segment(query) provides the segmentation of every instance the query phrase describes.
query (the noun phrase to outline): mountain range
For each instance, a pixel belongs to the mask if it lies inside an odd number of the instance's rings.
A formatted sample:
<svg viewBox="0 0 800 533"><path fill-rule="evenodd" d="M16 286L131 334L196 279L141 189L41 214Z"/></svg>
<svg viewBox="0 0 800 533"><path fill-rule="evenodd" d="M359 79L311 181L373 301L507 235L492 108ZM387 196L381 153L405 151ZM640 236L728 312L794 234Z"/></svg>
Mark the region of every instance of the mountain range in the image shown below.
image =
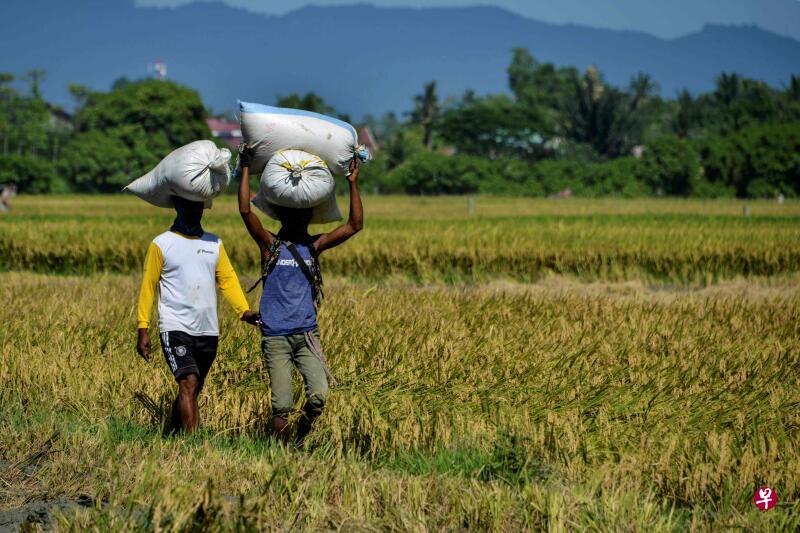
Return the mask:
<svg viewBox="0 0 800 533"><path fill-rule="evenodd" d="M664 96L671 96L684 87L695 93L710 89L719 72L737 72L781 87L792 73L800 74L800 42L753 26L707 26L698 32L674 39L664 39L639 32L542 23L493 7L425 8L380 8L369 5L307 7L279 16L259 14L217 3L196 3L172 9L134 6L133 0L87 0L76 3L30 0L25 2L7 1L0 6L2 56L0 70L22 75L34 66L48 71L42 91L47 99L69 107L68 83L78 83L106 91L117 77L137 78L147 76L147 66L161 58L167 65L169 78L195 88L214 111L234 110L237 99L273 103L277 94L313 91L325 97L334 107L357 118L367 112L406 111L425 82L436 79L440 95L458 95L468 88L479 94L508 90L506 72L513 46L527 47L538 60L584 68L595 64L609 83L624 85L637 72L647 72L657 81Z"/></svg>

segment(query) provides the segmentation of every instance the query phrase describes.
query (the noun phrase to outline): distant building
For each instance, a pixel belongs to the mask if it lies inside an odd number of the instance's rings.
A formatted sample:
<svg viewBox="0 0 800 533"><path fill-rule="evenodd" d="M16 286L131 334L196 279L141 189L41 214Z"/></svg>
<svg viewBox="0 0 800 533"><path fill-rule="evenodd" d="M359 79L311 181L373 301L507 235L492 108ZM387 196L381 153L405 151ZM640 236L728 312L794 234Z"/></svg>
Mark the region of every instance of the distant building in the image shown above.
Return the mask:
<svg viewBox="0 0 800 533"><path fill-rule="evenodd" d="M239 144L242 140L242 136L240 124L238 123L212 117L205 119L213 137L222 139L232 151L238 151Z"/></svg>
<svg viewBox="0 0 800 533"><path fill-rule="evenodd" d="M365 145L373 156L377 153L379 149L379 145L370 127L365 125L356 128L358 137L358 143Z"/></svg>
<svg viewBox="0 0 800 533"><path fill-rule="evenodd" d="M47 125L50 131L62 131L71 132L74 128L72 121L72 115L71 115L59 107L45 103L47 106L47 111L49 114Z"/></svg>

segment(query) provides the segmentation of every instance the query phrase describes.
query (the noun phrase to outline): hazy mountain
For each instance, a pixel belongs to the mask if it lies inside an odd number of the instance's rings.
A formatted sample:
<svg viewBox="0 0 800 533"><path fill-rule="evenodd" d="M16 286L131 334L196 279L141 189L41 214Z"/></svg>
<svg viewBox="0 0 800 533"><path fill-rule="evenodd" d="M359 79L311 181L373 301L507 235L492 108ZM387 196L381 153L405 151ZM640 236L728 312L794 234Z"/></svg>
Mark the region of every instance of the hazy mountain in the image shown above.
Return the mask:
<svg viewBox="0 0 800 533"><path fill-rule="evenodd" d="M674 38L698 31L706 24L733 25L754 24L769 31L800 40L800 2L794 0L673 0L479 0L369 0L370 4L387 7L429 8L434 7L462 7L468 5L489 5L502 8L531 19L558 24L573 24L601 28L639 31L666 38ZM354 0L283 0L276 2L261 0L219 0L228 5L266 14L282 15L310 4L328 6L352 4ZM143 6L176 7L206 0L135 0L135 4Z"/></svg>
<svg viewBox="0 0 800 533"><path fill-rule="evenodd" d="M487 7L419 9L379 8L364 5L341 7L307 7L282 16L261 15L215 3L198 3L174 9L136 8L130 0L86 0L77 9L72 3L31 0L25 3L5 2L0 7L2 57L0 70L20 74L34 66L48 70L44 96L66 105L69 101L66 85L72 81L105 90L119 76L145 77L147 65L160 58L168 64L168 77L196 88L214 110L233 109L237 98L273 103L276 94L314 90L324 96L338 109L355 115L407 109L424 82L437 79L441 95L458 94L469 88L481 93L506 90L506 73L512 46L526 46L538 59L582 68L595 63L611 83L624 84L638 71L650 73L660 84L664 95L672 95L683 86L695 91L707 90L720 71L734 71L780 86L792 72L800 74L800 42L753 27L707 26L700 32L669 41L638 32L606 30L533 21L500 9Z"/></svg>

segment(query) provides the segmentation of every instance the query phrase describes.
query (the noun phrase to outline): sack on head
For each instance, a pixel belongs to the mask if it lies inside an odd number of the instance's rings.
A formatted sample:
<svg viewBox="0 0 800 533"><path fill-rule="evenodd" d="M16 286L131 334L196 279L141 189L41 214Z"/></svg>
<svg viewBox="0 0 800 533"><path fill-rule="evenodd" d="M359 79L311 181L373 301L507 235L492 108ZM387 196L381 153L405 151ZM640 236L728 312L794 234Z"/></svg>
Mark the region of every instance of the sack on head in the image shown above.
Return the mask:
<svg viewBox="0 0 800 533"><path fill-rule="evenodd" d="M334 179L325 162L317 156L301 150L282 150L274 155L267 164L262 174L259 191L253 201L254 205L274 219L278 219L273 206L280 206L290 208L312 208L311 223L324 223L342 219L335 198L335 184Z"/></svg>
<svg viewBox="0 0 800 533"><path fill-rule="evenodd" d="M262 174L259 192L268 202L285 207L296 208L307 208L317 205L326 199L334 190L335 185L333 177L325 162L317 156L300 150L283 150L274 155L268 163Z"/></svg>
<svg viewBox="0 0 800 533"><path fill-rule="evenodd" d="M161 207L173 207L171 196L175 195L189 200L205 202L208 208L211 204L211 200L223 192L230 182L231 174L229 164L231 153L227 148L220 149L212 141L202 140L190 143L171 152L151 171L134 181L124 188L151 204Z"/></svg>
<svg viewBox="0 0 800 533"><path fill-rule="evenodd" d="M240 101L241 128L244 142L254 151L250 167L251 172L262 172L271 158L280 150L289 149L302 150L316 155L325 161L332 173L338 175L347 175L348 165L357 152L358 138L355 128L346 122L320 114L301 110L282 108Z"/></svg>

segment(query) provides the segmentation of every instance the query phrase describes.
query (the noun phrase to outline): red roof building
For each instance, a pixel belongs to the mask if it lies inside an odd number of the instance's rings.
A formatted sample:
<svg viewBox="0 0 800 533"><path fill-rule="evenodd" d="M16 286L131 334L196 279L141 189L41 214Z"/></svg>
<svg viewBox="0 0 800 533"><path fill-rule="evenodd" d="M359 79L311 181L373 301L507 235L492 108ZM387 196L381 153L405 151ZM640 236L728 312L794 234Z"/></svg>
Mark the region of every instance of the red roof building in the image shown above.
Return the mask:
<svg viewBox="0 0 800 533"><path fill-rule="evenodd" d="M366 146L372 155L377 154L379 147L378 143L370 128L367 125L356 127L358 138L358 143Z"/></svg>
<svg viewBox="0 0 800 533"><path fill-rule="evenodd" d="M215 138L221 138L229 147L232 151L238 151L239 144L242 140L242 136L240 124L236 122L231 122L223 119L213 118L214 117L205 119L212 134Z"/></svg>

